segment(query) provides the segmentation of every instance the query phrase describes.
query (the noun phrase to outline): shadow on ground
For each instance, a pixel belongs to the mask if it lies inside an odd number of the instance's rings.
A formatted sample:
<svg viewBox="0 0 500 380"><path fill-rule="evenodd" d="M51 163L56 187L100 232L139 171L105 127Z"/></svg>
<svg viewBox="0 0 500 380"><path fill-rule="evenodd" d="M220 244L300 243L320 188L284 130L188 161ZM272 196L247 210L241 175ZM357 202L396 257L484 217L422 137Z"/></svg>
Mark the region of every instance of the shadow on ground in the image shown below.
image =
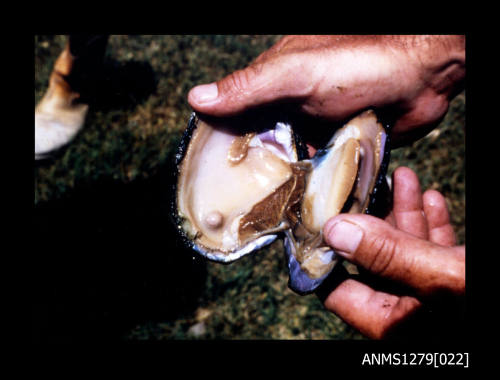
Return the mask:
<svg viewBox="0 0 500 380"><path fill-rule="evenodd" d="M172 182L170 165L166 165L158 170L156 175L129 183L107 179L80 184L59 199L38 203L34 208L35 267L36 275L33 291L33 322L35 342L102 341L115 341L136 324L146 321L156 321L174 319L195 309L206 275L205 264L185 250L176 240L176 233L168 218ZM108 59L95 76L95 81L87 84L82 96L83 101L93 100L89 104L94 111L131 108L142 102L155 91L156 83L155 73L149 64L131 61L122 63ZM37 165L50 165L52 160L60 158L66 149L62 149L56 156Z"/></svg>
<svg viewBox="0 0 500 380"><path fill-rule="evenodd" d="M146 100L151 93L155 92L158 81L151 65L147 62L135 61L133 60L124 62L115 60L111 58L107 58L102 65L94 70L89 70L80 76L76 90L81 93L80 101L89 104L91 109L99 111L108 111L114 109L125 111L132 108Z"/></svg>
<svg viewBox="0 0 500 380"><path fill-rule="evenodd" d="M53 342L73 340L117 340L128 329L141 322L173 319L195 310L206 276L205 264L177 243L173 225L168 220L168 196L171 185L170 175L166 166L158 176L125 185L111 182L94 183L90 186L79 188L63 199L40 204L34 211L37 280L33 295L35 299L34 322L36 340Z"/></svg>

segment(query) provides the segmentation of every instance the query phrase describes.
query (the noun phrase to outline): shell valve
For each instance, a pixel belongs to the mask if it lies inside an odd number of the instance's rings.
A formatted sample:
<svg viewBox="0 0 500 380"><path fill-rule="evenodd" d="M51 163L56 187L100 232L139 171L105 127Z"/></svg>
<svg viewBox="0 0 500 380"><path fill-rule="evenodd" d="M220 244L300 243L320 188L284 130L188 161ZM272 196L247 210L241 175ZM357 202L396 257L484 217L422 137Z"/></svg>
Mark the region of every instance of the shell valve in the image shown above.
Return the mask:
<svg viewBox="0 0 500 380"><path fill-rule="evenodd" d="M320 285L338 262L337 256L323 241L322 228L328 219L342 212L367 212L377 187L387 168L389 147L386 130L378 120L373 110L367 110L351 120L335 133L326 146L311 158L307 157L307 150L289 123L277 122L270 128L227 125L222 121L208 121L193 113L183 138L177 158L176 208L175 213L178 229L186 243L197 252L211 260L228 263L256 251L280 237L284 237L284 246L288 262L291 289L300 294L310 293Z"/></svg>

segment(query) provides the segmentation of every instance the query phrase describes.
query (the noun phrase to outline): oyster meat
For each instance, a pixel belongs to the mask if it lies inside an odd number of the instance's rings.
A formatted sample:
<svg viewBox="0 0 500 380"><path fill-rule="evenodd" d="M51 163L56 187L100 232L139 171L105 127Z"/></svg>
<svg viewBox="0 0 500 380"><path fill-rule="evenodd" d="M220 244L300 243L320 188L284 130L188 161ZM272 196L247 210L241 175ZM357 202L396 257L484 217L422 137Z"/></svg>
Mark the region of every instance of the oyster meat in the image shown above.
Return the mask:
<svg viewBox="0 0 500 380"><path fill-rule="evenodd" d="M204 119L193 113L182 140L177 159L177 170L175 216L178 229L185 242L192 248L210 260L228 263L268 245L279 236L283 236L290 274L290 287L299 294L313 291L329 274L337 261L336 253L323 242L322 228L328 219L342 212L365 212L380 177L385 176L386 164L388 158L387 133L373 111L369 110L356 117L335 133L325 148L318 151L312 159L308 159L307 150L289 123L277 122L270 127L227 125L227 121Z"/></svg>

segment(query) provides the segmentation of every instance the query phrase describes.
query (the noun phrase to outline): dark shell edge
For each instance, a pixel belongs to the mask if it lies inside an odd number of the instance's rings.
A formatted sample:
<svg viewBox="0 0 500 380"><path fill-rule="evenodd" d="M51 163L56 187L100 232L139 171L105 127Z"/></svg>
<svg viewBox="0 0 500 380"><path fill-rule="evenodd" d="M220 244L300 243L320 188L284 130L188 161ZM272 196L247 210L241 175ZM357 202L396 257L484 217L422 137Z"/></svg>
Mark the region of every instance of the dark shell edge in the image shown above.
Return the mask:
<svg viewBox="0 0 500 380"><path fill-rule="evenodd" d="M385 123L378 117L378 122L384 127L386 134L386 139L384 149L384 154L374 186L374 188L370 196L369 203L365 211L366 214L382 217L386 216L390 209L391 203L390 190L386 178L387 173L390 162L391 152L391 128L390 124Z"/></svg>
<svg viewBox="0 0 500 380"><path fill-rule="evenodd" d="M170 210L170 219L176 230L178 242L184 247L190 250L197 255L203 257L194 250L194 243L192 242L181 228L182 220L178 213L177 206L177 189L180 166L185 155L194 130L196 127L196 122L197 116L193 111L189 119L187 128L184 131L181 137L176 154L175 155L172 185L171 191Z"/></svg>

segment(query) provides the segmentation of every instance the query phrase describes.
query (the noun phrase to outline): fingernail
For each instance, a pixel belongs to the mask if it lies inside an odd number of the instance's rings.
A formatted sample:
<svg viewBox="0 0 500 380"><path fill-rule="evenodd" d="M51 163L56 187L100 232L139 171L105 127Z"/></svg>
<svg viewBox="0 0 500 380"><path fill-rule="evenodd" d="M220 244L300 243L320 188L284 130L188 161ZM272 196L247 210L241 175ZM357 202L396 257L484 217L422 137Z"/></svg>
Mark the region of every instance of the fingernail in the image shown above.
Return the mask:
<svg viewBox="0 0 500 380"><path fill-rule="evenodd" d="M338 253L342 256L348 258L353 255L360 243L363 236L363 230L358 226L350 222L344 221L339 221L331 227L325 236L328 244Z"/></svg>
<svg viewBox="0 0 500 380"><path fill-rule="evenodd" d="M198 103L204 103L209 102L215 100L218 96L218 88L216 83L212 83L210 84L206 84L197 86L192 89L190 94L194 101Z"/></svg>

